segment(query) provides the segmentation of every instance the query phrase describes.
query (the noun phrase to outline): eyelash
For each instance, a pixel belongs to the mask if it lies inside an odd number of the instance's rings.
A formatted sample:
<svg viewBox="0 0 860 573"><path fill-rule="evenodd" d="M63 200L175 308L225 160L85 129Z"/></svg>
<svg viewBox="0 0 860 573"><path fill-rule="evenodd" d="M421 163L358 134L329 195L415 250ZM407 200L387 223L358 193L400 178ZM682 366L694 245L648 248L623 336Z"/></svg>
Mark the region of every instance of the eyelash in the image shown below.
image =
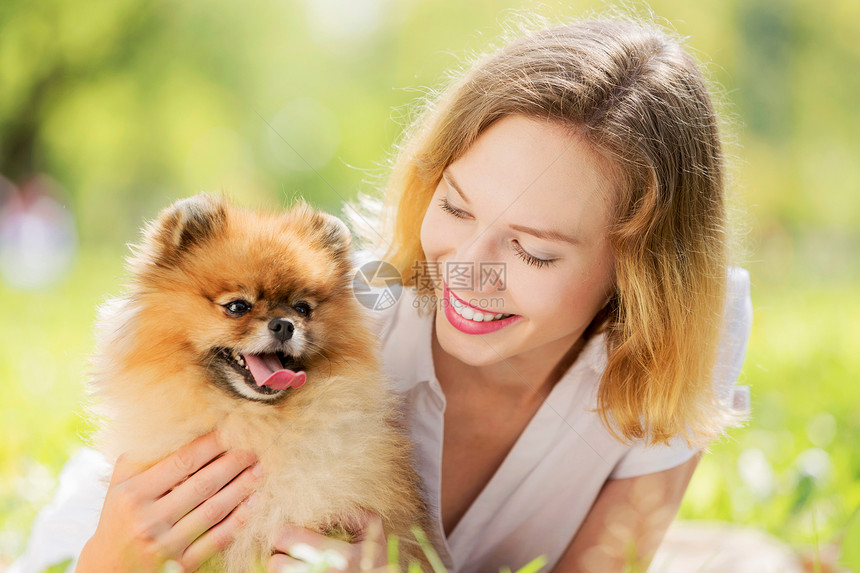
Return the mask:
<svg viewBox="0 0 860 573"><path fill-rule="evenodd" d="M532 256L525 252L517 242L514 242L514 250L516 254L528 264L537 268L541 268L555 264L555 259L540 259Z"/></svg>
<svg viewBox="0 0 860 573"><path fill-rule="evenodd" d="M444 196L440 201L440 206L442 210L447 212L456 217L461 218L465 218L466 214L462 211L453 207L447 200Z"/></svg>
<svg viewBox="0 0 860 573"><path fill-rule="evenodd" d="M541 268L549 266L555 263L555 259L540 259L526 253L516 241L513 243L515 254L528 264L537 268ZM458 218L466 218L466 213L454 207L443 197L439 204L442 210Z"/></svg>

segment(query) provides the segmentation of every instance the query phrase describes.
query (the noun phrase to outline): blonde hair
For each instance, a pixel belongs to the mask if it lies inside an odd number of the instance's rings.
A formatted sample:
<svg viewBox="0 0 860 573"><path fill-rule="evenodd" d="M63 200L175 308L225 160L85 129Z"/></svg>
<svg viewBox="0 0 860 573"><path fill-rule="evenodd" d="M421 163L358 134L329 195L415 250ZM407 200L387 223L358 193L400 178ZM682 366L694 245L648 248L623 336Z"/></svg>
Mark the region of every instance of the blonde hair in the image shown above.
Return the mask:
<svg viewBox="0 0 860 573"><path fill-rule="evenodd" d="M724 426L739 421L718 401L712 385L725 298L729 247L724 200L724 167L717 115L701 72L690 55L661 29L627 21L603 20L580 22L537 31L480 60L425 109L396 158L389 180L379 228L389 242L383 258L400 270L406 286L414 285L410 270L417 261L425 261L418 230L443 170L468 150L480 134L501 117L517 114L553 121L581 133L610 166L617 184L615 206L609 229L617 280L615 295L591 325L606 331L608 363L600 381L597 410L604 425L619 440L645 439L648 443L664 443L680 435L690 444L702 446L719 436Z"/></svg>

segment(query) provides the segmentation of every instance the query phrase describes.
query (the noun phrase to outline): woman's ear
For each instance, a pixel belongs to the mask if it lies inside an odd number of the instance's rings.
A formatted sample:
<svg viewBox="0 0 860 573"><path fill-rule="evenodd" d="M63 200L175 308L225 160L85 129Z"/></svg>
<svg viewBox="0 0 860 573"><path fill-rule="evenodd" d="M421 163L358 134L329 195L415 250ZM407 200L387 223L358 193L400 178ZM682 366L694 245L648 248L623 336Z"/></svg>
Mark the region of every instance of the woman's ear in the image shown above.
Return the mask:
<svg viewBox="0 0 860 573"><path fill-rule="evenodd" d="M151 260L162 266L173 266L178 263L182 256L193 247L202 244L223 230L227 223L227 201L223 198L217 198L204 193L177 201L162 211L156 220L148 225L144 232L144 247Z"/></svg>

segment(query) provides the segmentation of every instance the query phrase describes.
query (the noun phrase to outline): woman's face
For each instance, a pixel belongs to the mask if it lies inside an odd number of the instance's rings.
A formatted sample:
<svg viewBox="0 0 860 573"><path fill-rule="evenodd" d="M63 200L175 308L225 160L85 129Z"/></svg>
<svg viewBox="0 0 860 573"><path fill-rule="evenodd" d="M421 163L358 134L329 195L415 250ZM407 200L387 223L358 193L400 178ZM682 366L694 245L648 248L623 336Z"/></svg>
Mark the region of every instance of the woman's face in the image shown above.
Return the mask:
<svg viewBox="0 0 860 573"><path fill-rule="evenodd" d="M449 354L475 367L513 358L528 365L531 360L558 360L572 347L607 300L614 286L613 259L607 237L613 186L602 161L579 135L572 135L558 125L522 116L507 116L489 127L463 156L446 168L423 220L420 237L429 267L439 272L433 286L442 305L436 316L436 333L440 346ZM492 316L505 315L499 320L477 322L475 312L456 309L471 306L490 320Z"/></svg>

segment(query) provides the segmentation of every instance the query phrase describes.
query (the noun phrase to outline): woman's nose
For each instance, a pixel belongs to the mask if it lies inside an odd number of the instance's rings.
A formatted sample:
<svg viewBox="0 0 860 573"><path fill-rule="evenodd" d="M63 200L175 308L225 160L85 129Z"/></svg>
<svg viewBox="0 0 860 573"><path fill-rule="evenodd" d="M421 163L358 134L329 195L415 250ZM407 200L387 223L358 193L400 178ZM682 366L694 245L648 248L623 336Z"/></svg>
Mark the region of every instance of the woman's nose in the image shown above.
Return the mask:
<svg viewBox="0 0 860 573"><path fill-rule="evenodd" d="M445 263L444 275L449 288L479 292L504 290L506 278L506 267L505 262L500 260L499 251L497 247L498 241L493 235L492 230L477 234L464 241L456 250L453 257Z"/></svg>

